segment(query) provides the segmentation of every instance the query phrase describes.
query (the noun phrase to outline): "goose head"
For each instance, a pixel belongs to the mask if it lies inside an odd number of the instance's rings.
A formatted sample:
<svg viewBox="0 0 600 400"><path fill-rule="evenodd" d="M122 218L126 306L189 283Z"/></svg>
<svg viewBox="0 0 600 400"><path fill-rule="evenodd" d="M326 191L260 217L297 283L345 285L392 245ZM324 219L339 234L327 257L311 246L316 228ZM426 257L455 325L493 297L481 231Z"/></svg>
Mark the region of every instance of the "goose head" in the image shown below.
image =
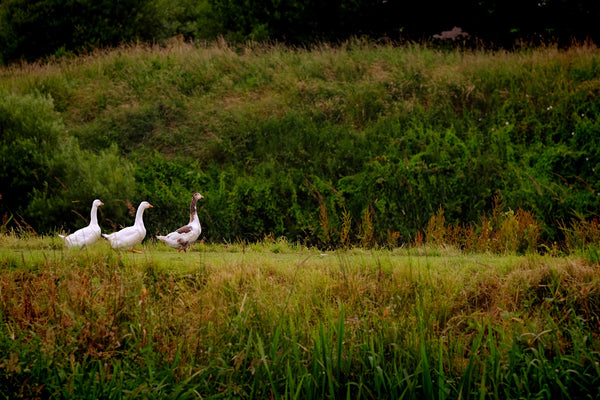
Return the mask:
<svg viewBox="0 0 600 400"><path fill-rule="evenodd" d="M194 220L193 219L194 214L196 214L196 205L197 201L204 198L200 193L194 193L193 197L192 195L192 200L190 206L190 221Z"/></svg>

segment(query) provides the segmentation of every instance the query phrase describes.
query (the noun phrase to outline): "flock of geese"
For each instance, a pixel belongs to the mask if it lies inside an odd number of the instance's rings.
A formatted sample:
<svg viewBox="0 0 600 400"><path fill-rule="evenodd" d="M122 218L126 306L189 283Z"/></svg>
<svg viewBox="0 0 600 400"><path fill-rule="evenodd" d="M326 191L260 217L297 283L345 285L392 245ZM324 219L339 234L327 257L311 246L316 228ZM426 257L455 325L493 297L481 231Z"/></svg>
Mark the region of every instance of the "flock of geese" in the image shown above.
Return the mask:
<svg viewBox="0 0 600 400"><path fill-rule="evenodd" d="M101 236L108 240L113 249L135 252L134 247L140 244L146 235L146 231L143 221L143 214L146 209L154 207L148 202L143 200L139 205L137 210L134 224L119 231L109 234L102 234L101 229L98 223L97 214L98 207L105 205L101 200L97 199L92 202L90 221L89 225L69 235L59 235L64 241L66 248L83 248L91 245L99 240ZM200 193L194 193L190 206L190 218L189 223L172 232L165 236L155 236L160 240L169 246L184 252L197 240L201 233L201 227L196 209L197 201L204 198Z"/></svg>

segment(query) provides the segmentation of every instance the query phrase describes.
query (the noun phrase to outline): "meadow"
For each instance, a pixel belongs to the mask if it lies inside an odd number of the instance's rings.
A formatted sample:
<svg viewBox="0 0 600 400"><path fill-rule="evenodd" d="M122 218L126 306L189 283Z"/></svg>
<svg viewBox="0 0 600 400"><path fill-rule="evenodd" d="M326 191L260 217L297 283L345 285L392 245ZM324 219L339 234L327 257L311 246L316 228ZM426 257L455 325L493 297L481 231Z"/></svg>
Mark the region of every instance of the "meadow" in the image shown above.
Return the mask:
<svg viewBox="0 0 600 400"><path fill-rule="evenodd" d="M579 256L467 254L447 246L428 245L373 249L353 248L323 251L281 238L258 242L198 243L187 253L179 253L161 244L147 241L141 254L115 253L104 240L85 250L65 250L57 236L22 237L14 234L0 235L0 395L4 398L203 398L492 399L595 399L600 388L599 342L600 276L597 262Z"/></svg>

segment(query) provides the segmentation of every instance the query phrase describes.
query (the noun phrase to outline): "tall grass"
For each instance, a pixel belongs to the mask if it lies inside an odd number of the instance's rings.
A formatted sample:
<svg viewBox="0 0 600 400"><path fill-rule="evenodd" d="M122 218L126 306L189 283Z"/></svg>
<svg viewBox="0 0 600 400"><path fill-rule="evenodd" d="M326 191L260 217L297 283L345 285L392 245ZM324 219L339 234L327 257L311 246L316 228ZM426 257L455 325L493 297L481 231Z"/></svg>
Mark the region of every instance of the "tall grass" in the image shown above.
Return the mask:
<svg viewBox="0 0 600 400"><path fill-rule="evenodd" d="M594 396L600 387L598 361L598 299L600 288L597 266L577 257L468 255L430 247L389 250L349 250L323 253L283 241L267 241L261 244L199 245L183 256L161 245L147 244L143 254L118 254L102 242L84 251L66 251L52 238L23 239L2 235L0 260L0 392L4 398L33 397L76 398L197 398L489 398L578 398Z"/></svg>

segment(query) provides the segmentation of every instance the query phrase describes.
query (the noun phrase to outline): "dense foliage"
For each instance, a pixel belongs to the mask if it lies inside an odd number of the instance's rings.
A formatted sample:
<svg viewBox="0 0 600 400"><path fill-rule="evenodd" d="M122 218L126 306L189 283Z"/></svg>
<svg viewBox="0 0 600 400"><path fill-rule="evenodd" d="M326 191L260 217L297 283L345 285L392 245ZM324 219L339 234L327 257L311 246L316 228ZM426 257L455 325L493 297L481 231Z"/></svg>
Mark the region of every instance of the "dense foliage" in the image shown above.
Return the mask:
<svg viewBox="0 0 600 400"><path fill-rule="evenodd" d="M213 40L223 36L230 42L260 41L267 40L294 44L311 45L325 40L335 42L358 36L396 41L432 39L435 35L460 27L468 33L469 37L457 36L459 42L481 45L511 47L522 41L540 43L551 41L569 45L573 41L600 40L600 32L597 22L600 17L600 4L594 0L531 0L521 1L469 0L454 2L438 0L425 2L396 0L349 0L329 1L307 0L274 0L258 1L236 0L221 1L211 0L141 0L101 1L79 0L3 0L0 4L0 65L19 60L34 60L44 56L86 52L92 49L125 43L146 42L161 42L173 36L181 35L187 39Z"/></svg>
<svg viewBox="0 0 600 400"><path fill-rule="evenodd" d="M510 53L482 51L437 51L418 46L399 47L354 41L335 48L325 46L304 50L254 45L235 49L224 44L200 47L173 41L168 47L127 47L86 58L54 64L8 69L2 73L2 176L0 211L4 222L25 223L37 231L71 230L86 223L91 201L98 196L107 204L101 210L101 224L107 231L132 222L124 214L145 199L156 205L145 217L150 234L174 229L184 222L192 192L199 191L207 197L199 204L205 239L217 241L242 239L255 240L271 234L322 246L411 243L440 209L444 210L445 223L483 228L481 218L492 213L495 198L502 197L507 212L524 209L542 225L541 238L546 242L562 239L561 231L573 218L593 220L598 215L600 153L599 130L600 55L594 47L575 47L565 51L548 48ZM32 165L23 169L23 159Z"/></svg>
<svg viewBox="0 0 600 400"><path fill-rule="evenodd" d="M0 186L4 225L10 218L17 226L38 229L51 226L58 227L57 222L64 219L70 220L89 215L84 209L89 208L93 200L119 193L125 198L133 196L134 180L130 163L120 158L116 146L109 146L94 153L80 148L76 139L67 135L62 119L55 109L51 98L47 96L19 95L0 90L0 153L3 161L0 166ZM125 214L115 204L107 206L115 217L123 218ZM67 217L74 204L80 204L73 217Z"/></svg>

